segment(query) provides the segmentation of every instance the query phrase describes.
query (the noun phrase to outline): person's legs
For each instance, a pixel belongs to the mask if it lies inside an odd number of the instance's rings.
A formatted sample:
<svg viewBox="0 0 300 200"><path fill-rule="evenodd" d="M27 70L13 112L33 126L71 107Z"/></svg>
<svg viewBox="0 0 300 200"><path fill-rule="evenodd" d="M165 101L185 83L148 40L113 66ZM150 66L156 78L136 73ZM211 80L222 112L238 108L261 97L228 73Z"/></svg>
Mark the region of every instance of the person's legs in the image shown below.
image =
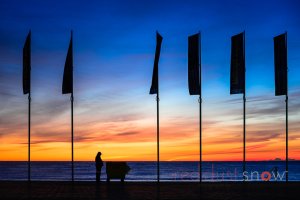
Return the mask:
<svg viewBox="0 0 300 200"><path fill-rule="evenodd" d="M100 180L100 175L101 171L99 174L99 171L96 171L96 181L99 182Z"/></svg>
<svg viewBox="0 0 300 200"><path fill-rule="evenodd" d="M99 171L99 182L101 179L101 168Z"/></svg>

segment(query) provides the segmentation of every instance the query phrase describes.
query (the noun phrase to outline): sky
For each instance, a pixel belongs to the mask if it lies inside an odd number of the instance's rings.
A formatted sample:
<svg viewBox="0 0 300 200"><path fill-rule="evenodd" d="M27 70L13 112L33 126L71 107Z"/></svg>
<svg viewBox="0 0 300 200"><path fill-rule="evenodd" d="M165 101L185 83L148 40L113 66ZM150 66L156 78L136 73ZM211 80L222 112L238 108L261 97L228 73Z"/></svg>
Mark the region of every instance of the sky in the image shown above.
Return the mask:
<svg viewBox="0 0 300 200"><path fill-rule="evenodd" d="M71 160L70 95L61 95L61 89L64 65L70 38L70 31L73 30L74 66L74 155L75 161L94 160L96 153L101 150L103 160L148 161L156 160L156 106L155 95L149 95L153 66L156 41L155 34L158 30L163 38L159 67L160 99L160 157L162 161L191 161L199 159L199 111L198 96L190 96L188 92L187 67L187 37L200 31L202 39L202 77L203 161L243 160L243 107L241 94L230 95L230 37L245 30L246 60L246 160L271 160L276 158L285 159L285 96L275 96L274 75L273 37L287 31L288 35L289 141L289 158L300 159L300 77L300 26L299 2L290 0L276 0L272 1L252 0L207 1L199 0L192 1L118 0L103 1L1 0L0 7L0 161L14 160L23 161L27 160L27 122L28 101L22 90L22 51L28 31L32 30L32 69L31 160L40 161L51 160L64 161Z"/></svg>

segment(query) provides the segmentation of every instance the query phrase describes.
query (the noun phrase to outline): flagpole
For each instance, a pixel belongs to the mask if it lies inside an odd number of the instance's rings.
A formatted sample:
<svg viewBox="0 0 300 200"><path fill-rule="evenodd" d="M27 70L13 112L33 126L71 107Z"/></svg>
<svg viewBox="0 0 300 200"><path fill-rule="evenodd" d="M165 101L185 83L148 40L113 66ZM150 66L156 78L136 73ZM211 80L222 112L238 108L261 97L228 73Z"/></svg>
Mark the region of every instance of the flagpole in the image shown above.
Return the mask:
<svg viewBox="0 0 300 200"><path fill-rule="evenodd" d="M199 170L199 180L201 184L202 180L202 99L200 94L199 97L199 101L198 99L199 105L199 136L200 142L199 140L200 144L199 143L200 150L200 156L199 165L200 163Z"/></svg>
<svg viewBox="0 0 300 200"><path fill-rule="evenodd" d="M243 172L245 172L246 168L245 164L246 156L246 143L245 145L246 141L246 121L245 117L246 107L245 103L246 105L246 98L244 93L243 98ZM244 177L244 181L245 181L245 177L243 176Z"/></svg>
<svg viewBox="0 0 300 200"><path fill-rule="evenodd" d="M72 154L71 152L72 156L71 154L72 158L72 181L74 181L74 150L73 152L74 147L73 142L74 142L73 129L73 104L74 100L73 95L73 91L71 94L71 99L70 97L71 103L71 144Z"/></svg>
<svg viewBox="0 0 300 200"><path fill-rule="evenodd" d="M199 172L199 178L200 184L202 181L202 88L201 90L202 85L202 81L201 77L202 73L201 68L201 34L199 31L199 37L200 35L199 42L199 83L200 87L199 100L198 99L199 103L199 137L200 141L199 145L200 151L200 158L199 163L200 161Z"/></svg>
<svg viewBox="0 0 300 200"><path fill-rule="evenodd" d="M157 181L159 184L160 180L160 159L159 155L160 157L159 150L159 91L157 91L157 95L156 99L157 103Z"/></svg>
<svg viewBox="0 0 300 200"><path fill-rule="evenodd" d="M29 32L29 66L29 83L28 100L28 180L30 183L31 179L31 29Z"/></svg>
<svg viewBox="0 0 300 200"><path fill-rule="evenodd" d="M286 100L285 98L286 106L286 182L288 182L288 95L286 95Z"/></svg>
<svg viewBox="0 0 300 200"><path fill-rule="evenodd" d="M150 94L156 94L157 110L157 183L161 182L160 181L160 171L159 144L159 86L158 69L158 65L160 52L162 40L163 39L161 35L156 30L156 46L154 64L153 71L152 82L150 90Z"/></svg>
<svg viewBox="0 0 300 200"><path fill-rule="evenodd" d="M31 179L31 163L30 148L31 140L30 142L31 134L31 93L29 89L28 102L28 180L30 183Z"/></svg>
<svg viewBox="0 0 300 200"><path fill-rule="evenodd" d="M288 66L287 69L287 73L286 88L287 86L286 91L286 100L285 98L286 106L286 182L288 182ZM287 51L287 32L285 32L286 38L285 36L286 42L285 40L286 49L286 53ZM287 52L286 55L287 57Z"/></svg>
<svg viewBox="0 0 300 200"><path fill-rule="evenodd" d="M243 45L244 59L243 57L244 61L245 70L244 73L244 85L243 102L243 174L246 170L246 138L246 73L245 56L245 30L244 32ZM245 181L245 176L243 176L243 181Z"/></svg>
<svg viewBox="0 0 300 200"><path fill-rule="evenodd" d="M70 101L71 99L71 149L72 165L72 183L74 180L74 137L73 120L73 104L74 100L73 91L73 65L72 68L72 89L71 96ZM71 52L72 50L72 56L73 54L73 30L71 30L71 37L72 47ZM73 60L73 55L72 58Z"/></svg>

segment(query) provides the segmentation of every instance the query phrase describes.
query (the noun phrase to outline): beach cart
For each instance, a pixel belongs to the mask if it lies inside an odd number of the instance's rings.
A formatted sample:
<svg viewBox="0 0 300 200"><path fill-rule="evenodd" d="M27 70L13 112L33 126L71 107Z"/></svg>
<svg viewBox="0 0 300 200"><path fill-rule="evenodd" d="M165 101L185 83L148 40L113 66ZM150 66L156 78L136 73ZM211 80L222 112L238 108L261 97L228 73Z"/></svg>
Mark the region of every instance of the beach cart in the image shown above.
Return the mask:
<svg viewBox="0 0 300 200"><path fill-rule="evenodd" d="M106 162L106 168L107 180L109 183L110 179L119 179L123 182L124 182L126 174L130 171L130 167L128 166L126 162Z"/></svg>

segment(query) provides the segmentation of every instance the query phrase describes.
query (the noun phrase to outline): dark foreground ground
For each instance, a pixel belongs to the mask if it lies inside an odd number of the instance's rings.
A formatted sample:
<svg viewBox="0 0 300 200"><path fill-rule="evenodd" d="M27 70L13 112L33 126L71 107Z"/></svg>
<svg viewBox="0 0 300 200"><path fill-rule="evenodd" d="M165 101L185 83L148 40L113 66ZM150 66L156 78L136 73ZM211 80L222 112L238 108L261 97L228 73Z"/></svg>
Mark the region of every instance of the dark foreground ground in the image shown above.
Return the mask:
<svg viewBox="0 0 300 200"><path fill-rule="evenodd" d="M158 184L154 182L127 182L123 183L117 182L112 182L108 185L105 181L98 184L94 182L74 182L73 184L70 182L39 182L35 181L30 183L20 181L0 181L0 199L42 199L46 200L51 199L116 199L120 200L125 199L220 199L224 200L229 199L250 199L252 200L265 199L269 200L274 199L300 199L300 182L292 182L288 183L282 182L245 182L225 182L205 183L167 182L162 182Z"/></svg>

